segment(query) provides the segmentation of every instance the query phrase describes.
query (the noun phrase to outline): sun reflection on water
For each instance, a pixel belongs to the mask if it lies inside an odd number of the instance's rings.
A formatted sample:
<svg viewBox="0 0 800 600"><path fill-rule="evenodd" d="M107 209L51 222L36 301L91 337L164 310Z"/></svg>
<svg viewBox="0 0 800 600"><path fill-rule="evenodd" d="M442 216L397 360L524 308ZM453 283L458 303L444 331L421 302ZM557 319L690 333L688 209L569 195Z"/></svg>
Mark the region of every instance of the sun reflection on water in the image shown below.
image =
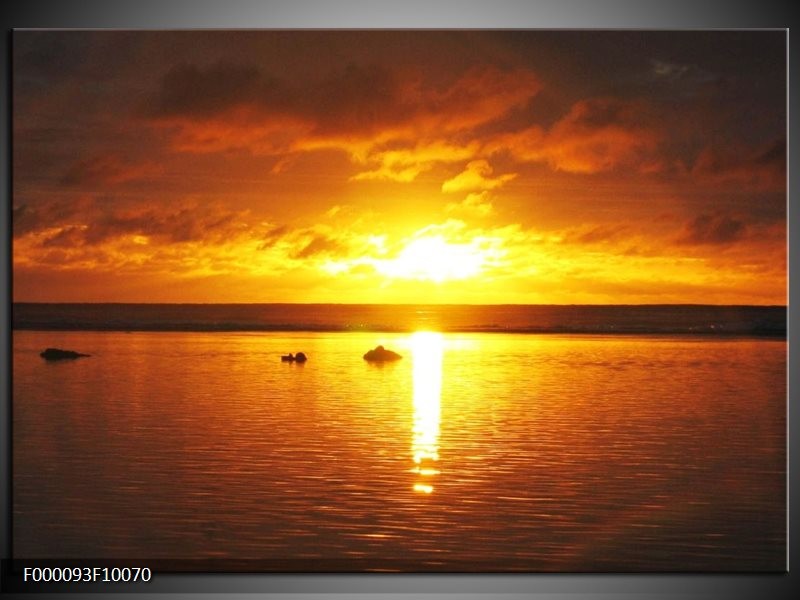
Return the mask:
<svg viewBox="0 0 800 600"><path fill-rule="evenodd" d="M442 373L443 336L434 332L415 332L411 338L411 348L413 364L413 398L414 418L412 442L412 453L414 464L412 471L418 475L413 488L416 492L428 494L433 492L432 477L440 473L437 467L439 456L438 440L440 425L440 405Z"/></svg>

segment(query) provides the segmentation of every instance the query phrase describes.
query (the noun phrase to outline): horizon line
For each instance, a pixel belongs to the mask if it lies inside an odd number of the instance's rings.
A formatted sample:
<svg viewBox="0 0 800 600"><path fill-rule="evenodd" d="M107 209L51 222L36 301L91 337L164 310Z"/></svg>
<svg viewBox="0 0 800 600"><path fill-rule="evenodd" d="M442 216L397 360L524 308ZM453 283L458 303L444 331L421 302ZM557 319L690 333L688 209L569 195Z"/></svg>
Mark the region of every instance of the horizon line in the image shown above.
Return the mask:
<svg viewBox="0 0 800 600"><path fill-rule="evenodd" d="M263 305L282 306L429 306L513 306L582 307L596 306L639 307L670 306L727 307L761 307L768 308L773 307L788 308L788 302L783 304L711 303L687 302L610 303L522 303L518 302L498 303L474 303L466 302L462 303L454 302L443 303L435 302L265 302L148 302L122 301L37 301L19 300L12 301L10 305L27 304L54 305L157 305L232 306Z"/></svg>

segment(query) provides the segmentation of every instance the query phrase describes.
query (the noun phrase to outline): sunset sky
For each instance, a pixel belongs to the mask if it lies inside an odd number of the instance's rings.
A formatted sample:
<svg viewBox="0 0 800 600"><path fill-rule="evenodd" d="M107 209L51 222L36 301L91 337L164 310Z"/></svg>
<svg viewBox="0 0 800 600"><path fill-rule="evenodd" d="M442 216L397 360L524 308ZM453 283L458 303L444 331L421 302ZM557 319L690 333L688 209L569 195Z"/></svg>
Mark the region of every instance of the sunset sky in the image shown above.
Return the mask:
<svg viewBox="0 0 800 600"><path fill-rule="evenodd" d="M246 31L16 31L13 35L13 300L70 302L641 303L786 304L786 34L781 31Z"/></svg>

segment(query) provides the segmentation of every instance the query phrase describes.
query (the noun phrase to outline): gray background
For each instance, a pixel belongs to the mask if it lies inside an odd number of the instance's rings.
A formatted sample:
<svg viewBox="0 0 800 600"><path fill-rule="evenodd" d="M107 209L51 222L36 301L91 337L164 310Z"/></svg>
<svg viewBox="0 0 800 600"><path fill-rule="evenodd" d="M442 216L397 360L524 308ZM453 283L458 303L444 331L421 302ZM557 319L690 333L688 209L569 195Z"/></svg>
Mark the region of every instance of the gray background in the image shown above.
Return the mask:
<svg viewBox="0 0 800 600"><path fill-rule="evenodd" d="M2 271L0 297L5 318L0 328L2 398L0 402L0 495L2 518L2 558L10 556L9 530L10 430L10 246L9 224L11 208L10 157L10 31L14 28L121 28L133 29L212 28L584 28L690 29L725 28L791 28L790 2L763 0L471 0L452 1L426 0L289 0L3 0L0 11L5 36L0 67L6 87L0 101L2 139L0 170L4 208L0 213L0 267ZM21 591L96 592L102 597L116 591L140 592L152 597L178 598L202 592L226 598L236 594L259 592L269 598L311 599L351 598L357 594L372 598L501 598L505 600L551 598L566 600L578 598L784 598L793 586L796 556L790 552L789 573L770 575L674 574L640 575L611 574L601 575L258 575L156 575L149 584L130 588L58 586L46 589L24 586ZM795 264L797 227L791 195L789 199L789 261ZM791 302L789 308L789 345L797 330ZM795 161L790 150L790 191L796 188ZM790 441L796 432L797 416L790 406L789 423ZM789 373L789 393L796 388L799 372ZM790 467L797 453L796 446L790 443ZM791 495L796 477L790 476L790 512L794 501ZM790 540L795 538L796 525L790 518ZM0 582L4 594L11 589L7 580ZM790 98L798 83L790 77ZM796 134L794 124L790 131L790 145ZM790 298L797 284L790 281ZM796 50L790 46L790 65ZM790 372L794 352L790 349Z"/></svg>

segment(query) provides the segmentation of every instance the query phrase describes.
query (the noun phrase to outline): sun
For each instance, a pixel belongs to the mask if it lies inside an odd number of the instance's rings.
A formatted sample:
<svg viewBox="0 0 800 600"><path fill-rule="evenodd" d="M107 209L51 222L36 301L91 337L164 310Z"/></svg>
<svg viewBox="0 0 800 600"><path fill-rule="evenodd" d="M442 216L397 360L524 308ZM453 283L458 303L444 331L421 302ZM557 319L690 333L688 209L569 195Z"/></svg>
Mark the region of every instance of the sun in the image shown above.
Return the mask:
<svg viewBox="0 0 800 600"><path fill-rule="evenodd" d="M480 272L485 260L484 251L472 244L459 244L447 242L442 235L431 235L413 239L403 248L395 258L383 261L375 266L382 274L396 278L426 280L439 283L443 281L465 279L476 275Z"/></svg>

